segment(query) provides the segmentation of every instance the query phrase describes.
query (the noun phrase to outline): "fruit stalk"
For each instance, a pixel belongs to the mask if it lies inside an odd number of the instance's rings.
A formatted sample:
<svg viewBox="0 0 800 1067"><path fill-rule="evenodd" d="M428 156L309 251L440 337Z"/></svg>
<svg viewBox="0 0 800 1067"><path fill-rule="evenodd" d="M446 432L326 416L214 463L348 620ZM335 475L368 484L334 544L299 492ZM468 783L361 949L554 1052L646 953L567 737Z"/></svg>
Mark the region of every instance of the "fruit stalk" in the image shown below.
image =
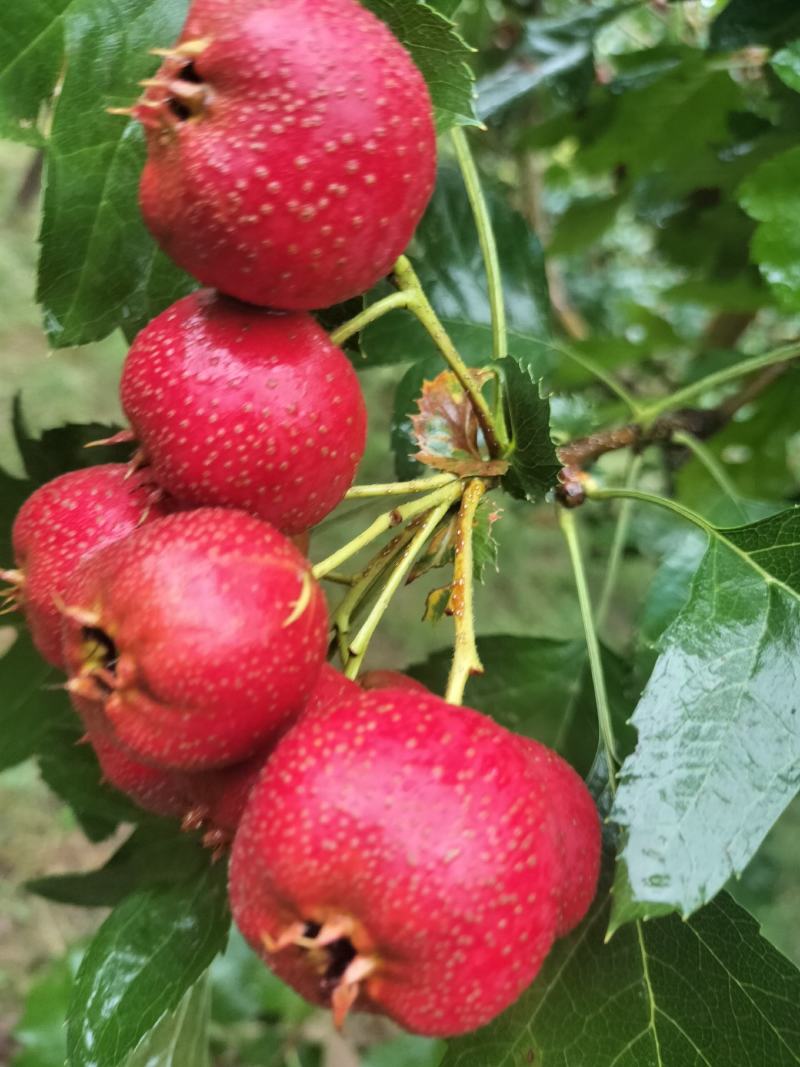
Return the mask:
<svg viewBox="0 0 800 1067"><path fill-rule="evenodd" d="M336 346L341 346L354 335L360 332L370 324L395 309L408 307L412 299L411 294L402 291L393 293L386 297L368 306L360 313L331 333L331 340Z"/></svg>
<svg viewBox="0 0 800 1067"><path fill-rule="evenodd" d="M419 516L404 530L380 550L353 582L350 590L342 600L334 616L333 622L342 661L345 666L349 658L349 648L348 641L351 621L355 613L369 594L380 577L412 538L416 527L421 520Z"/></svg>
<svg viewBox="0 0 800 1067"><path fill-rule="evenodd" d="M353 679L357 676L372 637L395 594L406 577L423 546L446 514L450 507L450 501L445 501L432 509L407 546L403 549L400 561L393 570L363 625L349 647L350 656L345 672L346 677Z"/></svg>
<svg viewBox="0 0 800 1067"><path fill-rule="evenodd" d="M450 703L458 705L462 703L466 684L472 674L482 674L484 670L477 648L474 621L474 563L473 540L476 510L489 487L483 479L476 479L469 482L462 498L457 527L454 570L451 597L447 613L454 617L455 629L454 653L445 698Z"/></svg>
<svg viewBox="0 0 800 1067"><path fill-rule="evenodd" d="M382 514L362 533L316 565L313 569L313 575L318 580L323 578L375 540L382 534L428 511L432 508L445 503L448 507L461 497L463 489L461 481L449 482L443 487L416 500L407 503Z"/></svg>
<svg viewBox="0 0 800 1067"><path fill-rule="evenodd" d="M575 513L567 508L561 507L559 511L559 521L569 550L584 627L588 654L596 702L599 728L608 767L610 788L615 790L616 768L619 762L602 662L600 646L594 622L594 615L579 538Z"/></svg>
<svg viewBox="0 0 800 1067"><path fill-rule="evenodd" d="M346 500L368 499L386 496L413 494L431 491L454 483L458 480L456 475L450 474L442 474L403 482L358 486L352 487L346 495Z"/></svg>
<svg viewBox="0 0 800 1067"><path fill-rule="evenodd" d="M404 255L398 259L394 269L396 283L401 291L411 294L412 298L408 306L435 343L448 366L469 398L474 410L491 457L498 458L508 446L507 432L502 422L496 424L486 400L473 378L471 371L464 362L425 294L420 281L409 260Z"/></svg>
<svg viewBox="0 0 800 1067"><path fill-rule="evenodd" d="M506 312L502 286L502 276L494 231L478 173L465 132L460 126L451 130L451 137L467 192L476 225L487 276L488 293L491 310L494 359L502 359L508 356L508 345Z"/></svg>

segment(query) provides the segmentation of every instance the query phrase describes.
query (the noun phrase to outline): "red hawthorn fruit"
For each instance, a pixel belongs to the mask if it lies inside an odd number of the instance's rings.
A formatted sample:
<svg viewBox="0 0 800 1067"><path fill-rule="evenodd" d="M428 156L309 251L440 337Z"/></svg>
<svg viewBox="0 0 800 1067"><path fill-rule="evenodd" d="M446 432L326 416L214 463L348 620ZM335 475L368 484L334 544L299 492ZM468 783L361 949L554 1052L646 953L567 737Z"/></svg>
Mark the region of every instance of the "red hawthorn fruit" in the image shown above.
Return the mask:
<svg viewBox="0 0 800 1067"><path fill-rule="evenodd" d="M556 933L558 937L565 936L582 921L595 895L599 874L601 851L601 830L598 812L586 784L569 763L548 747L530 738L520 736L519 740L545 782L547 793L551 831L562 861L562 872L559 922ZM359 677L358 682L364 690L396 688L426 692L430 692L426 686L404 673L386 670L367 671Z"/></svg>
<svg viewBox="0 0 800 1067"><path fill-rule="evenodd" d="M95 554L78 569L65 593L64 652L70 675L69 691L98 708L88 724L93 731L103 727L136 759L184 771L225 766L253 755L301 711L313 689L324 659L327 641L327 615L324 599L306 561L289 541L266 523L238 511L207 508L173 514L135 531L130 537Z"/></svg>
<svg viewBox="0 0 800 1067"><path fill-rule="evenodd" d="M546 784L518 738L476 711L452 706L432 695L397 689L360 694L301 719L281 740L253 792L234 844L229 886L234 918L248 941L278 975L313 1003L332 1004L338 1022L350 1008L381 1012L411 1031L432 1036L450 1036L483 1026L513 1002L536 975L552 943L559 918L562 865L550 828Z"/></svg>
<svg viewBox="0 0 800 1067"><path fill-rule="evenodd" d="M584 781L571 765L552 750L532 739L520 738L536 770L545 783L551 819L552 831L562 863L562 875L560 899L560 913L556 934L557 938L564 936L577 926L585 916L596 893L601 857L601 828L597 808Z"/></svg>
<svg viewBox="0 0 800 1067"><path fill-rule="evenodd" d="M168 817L182 818L193 801L187 786L187 776L180 773L150 766L133 758L104 736L88 734L88 739L96 753L104 781L131 798L141 808L151 813Z"/></svg>
<svg viewBox="0 0 800 1067"><path fill-rule="evenodd" d="M58 606L63 599L66 586L79 563L101 548L125 538L146 520L163 516L169 510L166 503L140 473L133 476L125 464L107 464L66 473L37 489L20 509L12 528L12 540L17 569L0 573L12 586L8 598L18 601L25 614L35 645L45 660L57 667L64 667L61 645L61 617Z"/></svg>
<svg viewBox="0 0 800 1067"><path fill-rule="evenodd" d="M132 111L145 127L149 152L141 183L140 202L145 221L167 254L202 282L253 304L293 310L323 308L359 295L387 274L409 242L435 185L436 145L431 100L424 80L408 53L383 22L354 0L195 0L180 38Z"/></svg>
<svg viewBox="0 0 800 1067"><path fill-rule="evenodd" d="M239 825L251 792L265 764L271 756L279 737L248 760L230 767L185 775L185 781L192 803L186 824L188 828L201 827L206 829L205 842L214 847L224 847L230 843ZM327 663L323 666L302 716L316 715L321 709L358 691L358 687Z"/></svg>
<svg viewBox="0 0 800 1067"><path fill-rule="evenodd" d="M426 693L430 691L426 686L407 675L401 672L389 670L370 670L359 676L358 683L364 690L387 689L403 689Z"/></svg>
<svg viewBox="0 0 800 1067"><path fill-rule="evenodd" d="M585 915L596 893L601 853L601 830L597 809L584 781L566 761L546 746L532 739L520 736L519 740L536 766L536 772L543 777L547 791L551 832L562 860L562 886L560 898L560 918L556 933L558 937L564 936L577 926ZM404 673L386 670L367 671L359 677L358 682L364 690L395 688L429 692L427 687Z"/></svg>
<svg viewBox="0 0 800 1067"><path fill-rule="evenodd" d="M148 325L136 338L125 363L121 388L122 405L156 480L179 500L194 504L238 507L265 519L287 534L299 534L315 524L337 506L352 483L365 446L366 410L357 376L348 359L308 314L275 313L244 305L207 290L183 298Z"/></svg>

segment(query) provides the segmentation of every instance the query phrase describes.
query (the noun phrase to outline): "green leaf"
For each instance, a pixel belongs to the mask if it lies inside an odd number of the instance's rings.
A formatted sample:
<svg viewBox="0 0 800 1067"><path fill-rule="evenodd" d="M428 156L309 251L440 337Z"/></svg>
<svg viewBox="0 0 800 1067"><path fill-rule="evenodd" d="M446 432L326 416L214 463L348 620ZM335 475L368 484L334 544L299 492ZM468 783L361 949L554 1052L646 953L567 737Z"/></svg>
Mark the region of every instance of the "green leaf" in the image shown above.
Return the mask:
<svg viewBox="0 0 800 1067"><path fill-rule="evenodd" d="M530 368L517 362L515 358L510 357L501 363L506 390L506 400L512 431L513 450L509 457L511 467L503 482L504 488L517 498L532 501L538 501L555 486L558 473L561 469L550 434L550 407L548 399L542 395L540 382L536 380Z"/></svg>
<svg viewBox="0 0 800 1067"><path fill-rule="evenodd" d="M453 7L452 3L427 4L416 0L364 0L365 6L387 23L411 54L426 80L434 106L437 126L440 133L455 126L479 125L474 108L473 76L468 62L471 50L456 31L448 16L453 12L444 9Z"/></svg>
<svg viewBox="0 0 800 1067"><path fill-rule="evenodd" d="M147 818L120 847L101 869L75 874L61 874L35 880L25 884L28 890L55 902L90 907L109 907L120 903L131 891L178 882L186 882L201 876L210 864L210 854L194 836L182 831L171 821Z"/></svg>
<svg viewBox="0 0 800 1067"><path fill-rule="evenodd" d="M452 20L462 0L428 0L428 6L443 14L447 18Z"/></svg>
<svg viewBox="0 0 800 1067"><path fill-rule="evenodd" d="M13 477L0 467L0 568L13 568L13 554L11 534L13 522L20 508L30 494L32 488L26 481ZM13 618L8 621L13 624Z"/></svg>
<svg viewBox="0 0 800 1067"><path fill-rule="evenodd" d="M697 278L668 287L662 294L667 301L674 304L694 304L723 312L744 313L755 313L764 308L774 306L775 300L769 289L762 284L758 275L752 278L748 275L728 280L705 280Z"/></svg>
<svg viewBox="0 0 800 1067"><path fill-rule="evenodd" d="M22 460L26 476L30 484L25 488L26 496L40 485L68 471L111 462L126 462L130 454L130 445L86 447L91 443L108 438L118 432L119 427L95 423L79 425L70 424L45 430L39 438L31 437L26 427L19 398L15 399L13 418L14 440Z"/></svg>
<svg viewBox="0 0 800 1067"><path fill-rule="evenodd" d="M140 218L137 202L138 181L144 158L144 143L139 125L105 113L109 105L127 105L138 96L137 81L152 74L159 60L147 53L153 46L167 44L177 36L185 14L186 0L115 0L98 4L97 0L72 0L65 17L65 74L54 112L49 144L38 296L43 306L47 331L54 346L77 345L101 339L120 326L129 336L195 284L160 254Z"/></svg>
<svg viewBox="0 0 800 1067"><path fill-rule="evenodd" d="M0 660L0 691L3 695L0 701L0 770L6 769L35 755L45 746L45 741L56 723L73 715L64 691L58 688L62 676L55 669L41 660L26 632L20 632L11 648Z"/></svg>
<svg viewBox="0 0 800 1067"><path fill-rule="evenodd" d="M442 1042L406 1034L380 1045L371 1047L364 1052L360 1061L361 1067L440 1067L444 1046Z"/></svg>
<svg viewBox="0 0 800 1067"><path fill-rule="evenodd" d="M800 206L800 148L795 148L781 154L761 165L741 187L739 198L740 206L751 216L762 224L757 228L751 247L751 255L775 294L782 307L789 312L800 312L800 240L795 223Z"/></svg>
<svg viewBox="0 0 800 1067"><path fill-rule="evenodd" d="M800 41L796 41L775 54L770 61L770 65L783 82L791 88L800 92Z"/></svg>
<svg viewBox="0 0 800 1067"><path fill-rule="evenodd" d="M557 641L541 638L498 635L479 637L478 646L485 674L471 677L467 685L465 703L489 715L509 729L542 742L560 753L582 774L587 774L593 762L597 748L596 710L584 641ZM604 659L615 720L622 727L630 712L630 704L625 694L626 683L624 663L605 649ZM452 652L447 650L435 653L424 663L411 667L408 672L435 692L445 692Z"/></svg>
<svg viewBox="0 0 800 1067"><path fill-rule="evenodd" d="M764 936L799 967L800 965L800 930L796 921L798 897L797 872L800 868L800 796L789 807L774 827L741 878L729 883L728 890L737 902L758 918Z"/></svg>
<svg viewBox="0 0 800 1067"><path fill-rule="evenodd" d="M797 413L800 402L800 368L794 366L781 376L773 386L756 399L733 421L709 441L707 446L722 464L742 498L776 500L781 508L800 489L800 476L791 467L792 437L798 431ZM681 501L696 509L718 494L719 490L706 468L696 461L690 461L678 472L677 483ZM741 524L764 515L733 515L729 524Z"/></svg>
<svg viewBox="0 0 800 1067"><path fill-rule="evenodd" d="M584 42L574 42L535 63L528 57L516 56L497 70L483 77L478 83L478 117L485 122L490 122L511 106L523 100L539 89L562 79L567 79L586 70L587 65L591 71L592 59L591 51Z"/></svg>
<svg viewBox="0 0 800 1067"><path fill-rule="evenodd" d="M213 992L213 1020L227 1027L247 1020L262 1020L300 1023L313 1012L314 1008L274 975L246 943L234 925L225 951L212 962L210 973Z"/></svg>
<svg viewBox="0 0 800 1067"><path fill-rule="evenodd" d="M82 953L81 949L73 948L67 955L49 965L43 975L34 982L27 995L24 1012L12 1035L21 1050L12 1060L10 1067L63 1067L66 1057L66 1037L64 1027L64 1019L74 978L77 971Z"/></svg>
<svg viewBox="0 0 800 1067"><path fill-rule="evenodd" d="M34 144L42 142L37 121L42 107L51 97L62 68L63 38L63 13L72 0L33 0L29 2L7 4L4 9L2 31L0 35L0 135Z"/></svg>
<svg viewBox="0 0 800 1067"><path fill-rule="evenodd" d="M692 582L705 553L706 543L700 531L683 531L675 537L673 546L656 573L648 591L644 606L641 623L640 639L654 648L668 626L674 621L689 598Z"/></svg>
<svg viewBox="0 0 800 1067"><path fill-rule="evenodd" d="M710 163L716 164L715 146L730 142L729 116L743 106L742 91L728 73L714 70L697 50L687 49L680 53L680 62L670 64L655 77L642 80L634 86L611 86L605 119L586 128L587 142L577 161L580 167L594 174L606 174L623 165L631 181L655 174L665 183L665 190L673 194L690 192L698 183L698 170ZM658 116L658 122L642 122L642 115Z"/></svg>
<svg viewBox="0 0 800 1067"><path fill-rule="evenodd" d="M14 442L21 458L25 475L24 479L14 478L0 468L0 567L13 566L13 554L11 542L11 529L18 510L35 489L46 482L70 470L102 463L127 461L131 447L100 447L89 450L85 446L90 442L108 438L119 428L93 424L78 426L71 425L48 430L37 439L30 436L24 422L20 400L18 396L14 401L12 426Z"/></svg>
<svg viewBox="0 0 800 1067"><path fill-rule="evenodd" d="M502 508L498 509L497 501L487 497L482 500L477 510L473 532L473 567L475 580L484 583L486 567L490 567L496 574L499 570L499 545L495 536L495 524L501 516Z"/></svg>
<svg viewBox="0 0 800 1067"><path fill-rule="evenodd" d="M225 945L229 927L224 864L218 864L190 884L141 890L126 898L106 919L86 952L75 982L67 1021L68 1067L119 1067L166 1012L175 1011L186 993Z"/></svg>
<svg viewBox="0 0 800 1067"><path fill-rule="evenodd" d="M125 1062L125 1067L199 1067L211 1067L209 1030L211 995L208 979L205 975L188 990L175 1010L164 1015Z"/></svg>
<svg viewBox="0 0 800 1067"><path fill-rule="evenodd" d="M123 794L103 783L99 765L91 745L81 742L86 730L65 699L62 714L51 723L44 742L39 746L39 768L45 783L69 805L87 836L94 841L100 841L112 834L120 822L135 822L143 813Z"/></svg>
<svg viewBox="0 0 800 1067"><path fill-rule="evenodd" d="M646 596L641 622L640 639L645 645L656 647L663 633L675 619L689 599L693 580L707 549L707 539L700 529L687 527L686 523L671 513L651 510L636 516L636 541L642 554L660 563ZM700 510L704 517L717 526L755 522L784 509L773 504L722 495L717 483L703 480L689 500L683 492L679 498L683 504ZM680 488L683 488L685 467L681 472Z"/></svg>
<svg viewBox="0 0 800 1067"><path fill-rule="evenodd" d="M715 20L711 28L710 47L716 50L734 50L755 44L761 44L776 47L800 35L800 13L794 0L732 0Z"/></svg>
<svg viewBox="0 0 800 1067"><path fill-rule="evenodd" d="M632 721L639 738L635 754L624 763L613 815L627 835L624 853L632 894L642 916L666 903L688 915L716 894L732 874L742 872L772 825L800 788L800 703L800 662L797 655L800 625L800 507L745 527L726 530L712 529L709 547L695 578L689 600L660 641L660 656Z"/></svg>
<svg viewBox="0 0 800 1067"><path fill-rule="evenodd" d="M451 1042L441 1067L638 1067L795 1067L800 1061L800 1043L796 1007L800 1000L800 972L760 935L755 921L724 894L686 923L675 917L625 927L607 944L603 941L609 912L606 886L583 924L570 937L557 943L533 985L511 1009L483 1030Z"/></svg>
<svg viewBox="0 0 800 1067"><path fill-rule="evenodd" d="M552 85L559 96L576 106L584 100L594 80L593 50L595 37L602 29L629 11L639 6L638 0L627 3L608 6L589 11L581 7L563 17L549 18L536 17L525 20L523 37L512 59L495 71L485 76L478 84L478 112L481 119L488 120L545 85Z"/></svg>
<svg viewBox="0 0 800 1067"><path fill-rule="evenodd" d="M492 351L491 316L484 265L474 220L459 172L448 165L440 169L436 192L415 237L412 254L425 291L466 362L477 367L490 361ZM522 217L508 206L506 199L488 190L487 196L501 264L511 346L519 358L538 365L548 365L549 353L543 358L541 343L550 335L550 306L541 245ZM408 312L393 312L365 329L361 344L371 366L425 359L438 353L425 331ZM376 299L384 293L379 288L370 295Z"/></svg>
<svg viewBox="0 0 800 1067"><path fill-rule="evenodd" d="M575 200L559 219L548 247L548 254L553 255L567 255L576 253L597 242L614 223L625 198L620 195L609 197L591 197Z"/></svg>

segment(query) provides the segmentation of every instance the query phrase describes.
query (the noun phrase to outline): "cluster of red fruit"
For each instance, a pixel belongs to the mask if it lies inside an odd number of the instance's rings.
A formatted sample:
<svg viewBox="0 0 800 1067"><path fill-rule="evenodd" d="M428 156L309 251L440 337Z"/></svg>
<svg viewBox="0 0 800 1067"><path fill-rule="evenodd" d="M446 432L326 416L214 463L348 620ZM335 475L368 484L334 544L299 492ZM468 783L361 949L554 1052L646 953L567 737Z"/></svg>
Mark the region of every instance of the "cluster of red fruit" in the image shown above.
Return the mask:
<svg viewBox="0 0 800 1067"><path fill-rule="evenodd" d="M38 490L23 506L12 531L18 570L8 572L40 652L69 675L67 688L107 779L150 811L180 818L218 851L233 843L229 885L233 914L244 935L276 972L311 1001L331 1005L340 1021L352 1006L382 1012L419 1034L450 1035L480 1027L512 1002L536 974L553 941L582 919L595 892L599 858L599 818L584 784L566 763L543 746L510 733L477 712L452 706L403 676L379 676L356 685L327 664L328 622L325 600L306 558L289 537L306 531L340 503L365 446L365 407L349 361L304 310L350 298L385 274L410 237L432 189L436 147L430 102L422 76L385 26L353 0L196 0L181 38L133 111L147 127L149 154L141 191L146 220L168 252L202 281L233 295L206 290L179 302L147 327L130 348L121 394L140 451L134 466L107 465L67 474Z"/></svg>

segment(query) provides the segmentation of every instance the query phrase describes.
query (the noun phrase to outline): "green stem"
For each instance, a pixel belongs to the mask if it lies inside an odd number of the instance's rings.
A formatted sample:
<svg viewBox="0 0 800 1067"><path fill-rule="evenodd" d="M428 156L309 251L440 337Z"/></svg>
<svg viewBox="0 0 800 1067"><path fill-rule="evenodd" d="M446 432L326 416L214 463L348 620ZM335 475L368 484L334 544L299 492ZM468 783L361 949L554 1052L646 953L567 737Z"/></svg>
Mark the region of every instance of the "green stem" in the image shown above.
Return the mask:
<svg viewBox="0 0 800 1067"><path fill-rule="evenodd" d="M578 353L568 347L551 343L544 343L544 347L549 348L579 365L602 383L623 402L637 420L642 416L642 410L636 398L603 367L590 357Z"/></svg>
<svg viewBox="0 0 800 1067"><path fill-rule="evenodd" d="M568 509L560 508L560 524L569 550L584 628L588 655L597 708L599 729L607 760L610 785L614 788L617 759L615 739L603 668L599 641L593 618L593 610L574 512Z"/></svg>
<svg viewBox="0 0 800 1067"><path fill-rule="evenodd" d="M460 481L457 480L421 498L407 503L381 515L364 531L313 568L313 575L318 580L325 577L384 533L394 528L442 503L449 506L459 499L463 490Z"/></svg>
<svg viewBox="0 0 800 1067"><path fill-rule="evenodd" d="M640 501L670 511L696 526L710 537L716 540L727 548L768 585L783 590L790 599L800 603L800 593L793 586L778 578L756 561L754 557L726 535L726 530L715 526L699 514L671 499L639 490L619 488L615 489L601 489L588 486L586 494L588 499L597 501L617 499L628 499Z"/></svg>
<svg viewBox="0 0 800 1067"><path fill-rule="evenodd" d="M475 517L477 509L488 487L485 481L477 479L469 483L462 498L456 534L455 559L452 588L448 611L453 616L455 624L454 653L445 696L447 702L458 705L462 703L466 684L471 675L484 673L476 642L474 608L474 555L473 548Z"/></svg>
<svg viewBox="0 0 800 1067"><path fill-rule="evenodd" d="M616 525L614 537L607 567L606 576L601 594L596 616L596 627L601 631L608 615L615 591L630 527L633 506L632 501L627 500L622 502ZM625 478L625 487L634 488L638 483L643 463L643 455L632 456Z"/></svg>
<svg viewBox="0 0 800 1067"><path fill-rule="evenodd" d="M410 300L410 294L401 292L395 292L368 306L362 312L333 331L330 336L331 340L335 345L340 346L346 342L349 338L360 332L367 326L394 309L408 307Z"/></svg>
<svg viewBox="0 0 800 1067"><path fill-rule="evenodd" d="M351 588L336 609L333 620L338 645L343 665L346 666L350 657L348 642L352 618L372 589L379 578L408 543L414 532L414 525L422 520L422 516L413 521L410 526L386 545L381 550L369 563L353 583Z"/></svg>
<svg viewBox="0 0 800 1067"><path fill-rule="evenodd" d="M345 673L348 678L354 679L358 674L370 642L393 597L403 582L422 548L450 507L450 502L444 502L435 507L403 551L400 562L396 565L358 633L349 646L350 657Z"/></svg>
<svg viewBox="0 0 800 1067"><path fill-rule="evenodd" d="M639 490L622 487L605 489L592 487L588 484L586 491L587 498L596 501L626 499L650 504L672 512L711 535L718 534L716 528L699 514L669 498Z"/></svg>
<svg viewBox="0 0 800 1067"><path fill-rule="evenodd" d="M342 574L332 572L325 575L323 579L324 580L333 584L350 587L354 584L356 580L354 577Z"/></svg>
<svg viewBox="0 0 800 1067"><path fill-rule="evenodd" d="M721 464L709 449L697 438L690 434L683 431L675 431L672 435L673 442L682 445L691 451L724 493L739 506L739 495L736 488Z"/></svg>
<svg viewBox="0 0 800 1067"><path fill-rule="evenodd" d="M458 480L456 475L448 474L441 474L433 476L404 482L359 486L351 487L346 496L346 500L377 498L390 496L423 493L451 484Z"/></svg>
<svg viewBox="0 0 800 1067"><path fill-rule="evenodd" d="M472 372L463 361L424 292L419 279L407 257L400 257L395 266L394 275L399 289L411 297L408 307L415 315L436 345L448 366L469 398L479 423L490 454L495 459L509 444L504 424L495 422L486 400L476 383Z"/></svg>
<svg viewBox="0 0 800 1067"><path fill-rule="evenodd" d="M457 127L450 132L474 217L486 271L492 323L493 349L493 359L501 359L508 356L507 319L502 284L502 277L496 241L486 200L483 193L478 172L463 128Z"/></svg>
<svg viewBox="0 0 800 1067"><path fill-rule="evenodd" d="M640 410L639 417L643 424L649 424L665 411L679 408L705 393L754 372L776 364L790 361L800 355L800 342L742 361L690 384L678 391Z"/></svg>

